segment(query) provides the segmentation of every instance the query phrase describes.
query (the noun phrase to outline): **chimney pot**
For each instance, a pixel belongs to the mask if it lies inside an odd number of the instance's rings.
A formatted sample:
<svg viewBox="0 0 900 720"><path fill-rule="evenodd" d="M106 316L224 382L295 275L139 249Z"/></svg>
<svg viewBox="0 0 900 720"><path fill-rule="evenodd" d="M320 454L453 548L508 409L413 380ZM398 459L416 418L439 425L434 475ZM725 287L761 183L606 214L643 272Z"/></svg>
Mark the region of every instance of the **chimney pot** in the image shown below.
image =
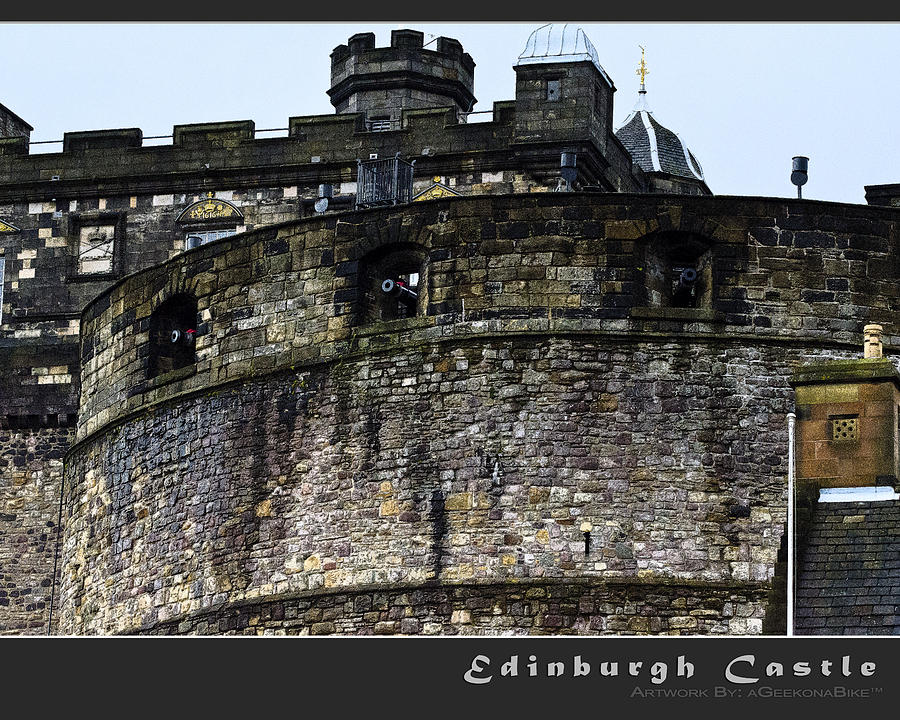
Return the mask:
<svg viewBox="0 0 900 720"><path fill-rule="evenodd" d="M881 358L883 355L883 348L881 338L883 331L883 327L878 324L869 324L864 327L864 358Z"/></svg>

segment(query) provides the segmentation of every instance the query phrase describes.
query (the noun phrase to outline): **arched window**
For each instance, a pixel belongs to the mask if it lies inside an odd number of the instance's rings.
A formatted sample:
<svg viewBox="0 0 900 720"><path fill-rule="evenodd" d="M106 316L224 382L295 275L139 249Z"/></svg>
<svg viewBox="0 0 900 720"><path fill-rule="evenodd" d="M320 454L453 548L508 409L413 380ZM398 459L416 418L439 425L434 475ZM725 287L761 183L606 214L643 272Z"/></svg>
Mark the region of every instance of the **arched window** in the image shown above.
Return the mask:
<svg viewBox="0 0 900 720"><path fill-rule="evenodd" d="M150 350L148 376L152 378L192 365L196 362L195 345L198 312L196 299L188 295L181 294L172 297L161 304L152 314L150 320Z"/></svg>
<svg viewBox="0 0 900 720"><path fill-rule="evenodd" d="M712 304L713 279L711 245L706 239L690 233L668 232L650 237L643 248L643 256L638 264L643 273L644 304L653 307L709 308Z"/></svg>
<svg viewBox="0 0 900 720"><path fill-rule="evenodd" d="M425 256L423 248L412 245L394 245L372 253L361 261L359 277L360 320L362 324L413 317L419 314L423 308Z"/></svg>

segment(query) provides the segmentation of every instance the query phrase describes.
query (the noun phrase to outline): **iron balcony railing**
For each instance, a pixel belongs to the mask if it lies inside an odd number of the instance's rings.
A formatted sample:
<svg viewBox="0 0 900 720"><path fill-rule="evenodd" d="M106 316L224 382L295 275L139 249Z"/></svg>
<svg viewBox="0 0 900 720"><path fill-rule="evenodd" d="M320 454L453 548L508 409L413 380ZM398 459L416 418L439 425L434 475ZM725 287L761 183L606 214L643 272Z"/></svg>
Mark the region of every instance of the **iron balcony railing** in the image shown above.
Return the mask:
<svg viewBox="0 0 900 720"><path fill-rule="evenodd" d="M400 159L398 152L393 158L364 161L358 159L357 193L356 208L376 207L410 202L412 195L413 171L415 160L408 162Z"/></svg>

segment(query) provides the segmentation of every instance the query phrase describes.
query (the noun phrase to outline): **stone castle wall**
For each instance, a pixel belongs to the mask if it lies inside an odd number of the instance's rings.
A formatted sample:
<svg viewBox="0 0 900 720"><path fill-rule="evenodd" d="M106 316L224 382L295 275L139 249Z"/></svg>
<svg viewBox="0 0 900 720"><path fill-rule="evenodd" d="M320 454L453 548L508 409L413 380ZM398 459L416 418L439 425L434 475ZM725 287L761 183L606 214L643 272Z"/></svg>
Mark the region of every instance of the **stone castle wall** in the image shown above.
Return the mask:
<svg viewBox="0 0 900 720"><path fill-rule="evenodd" d="M177 221L188 205L211 194L234 205L243 216L226 227L239 232L310 216L320 182L335 185L331 209L350 209L356 192L356 159L371 155L418 157L414 192L428 189L435 178L460 192L493 193L547 190L543 179L536 178L504 146L511 133L512 102L498 106L496 121L465 126L445 110L410 113L404 129L383 133L362 132L360 116L292 118L290 138L255 136L252 122L175 127L172 146L142 146L140 130L68 133L62 153L30 154L24 138L0 139L0 256L3 262L3 304L0 322L0 424L32 431L74 422L78 409L80 312L88 302L120 278L180 254L190 231L224 228L221 222L189 227ZM108 272L80 273L81 233L91 227L114 227L113 258ZM0 513L6 501L18 501L12 462L0 460ZM19 512L10 528L42 535L46 522L56 522L57 511L50 508L32 524ZM32 580L14 576L23 566L8 561L0 565L8 592ZM59 476L51 456L40 470L40 451L28 463L46 478ZM20 619L7 615L9 606L0 603L0 628L24 628ZM46 625L44 611L32 603L34 628ZM24 545L2 547L3 558L15 558Z"/></svg>
<svg viewBox="0 0 900 720"><path fill-rule="evenodd" d="M38 345L33 339L0 339L0 633L47 633L60 508L63 456L74 439L79 368L78 346L59 340Z"/></svg>
<svg viewBox="0 0 900 720"><path fill-rule="evenodd" d="M54 428L0 429L0 634L47 633L50 611L54 562L57 545L58 519L64 455L74 438L74 428L58 427Z"/></svg>
<svg viewBox="0 0 900 720"><path fill-rule="evenodd" d="M83 316L82 404L77 443L67 457L60 632L441 632L460 624L459 632L760 632L786 519L785 415L794 405L788 376L802 361L855 355L859 328L875 319L884 325L888 347L896 334L894 268L897 216L890 210L798 201L557 194L434 201L408 207L310 219L218 241L126 279L90 303ZM411 319L360 325L358 307L366 256L390 246L418 246L425 253L423 305ZM647 245L686 237L709 238L712 287L706 307L658 307L647 301ZM197 364L165 376L148 378L148 317L161 302L180 292L198 300ZM587 556L580 523L593 523Z"/></svg>

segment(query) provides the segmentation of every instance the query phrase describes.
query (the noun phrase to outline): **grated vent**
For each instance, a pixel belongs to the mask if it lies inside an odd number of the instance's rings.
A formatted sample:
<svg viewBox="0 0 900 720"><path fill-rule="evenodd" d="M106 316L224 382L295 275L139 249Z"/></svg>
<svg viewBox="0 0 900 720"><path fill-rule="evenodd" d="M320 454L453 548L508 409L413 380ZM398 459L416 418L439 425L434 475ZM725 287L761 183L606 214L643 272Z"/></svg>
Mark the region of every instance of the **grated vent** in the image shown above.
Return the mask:
<svg viewBox="0 0 900 720"><path fill-rule="evenodd" d="M854 441L859 439L859 435L858 418L840 418L831 420L832 426L832 440L836 442Z"/></svg>

